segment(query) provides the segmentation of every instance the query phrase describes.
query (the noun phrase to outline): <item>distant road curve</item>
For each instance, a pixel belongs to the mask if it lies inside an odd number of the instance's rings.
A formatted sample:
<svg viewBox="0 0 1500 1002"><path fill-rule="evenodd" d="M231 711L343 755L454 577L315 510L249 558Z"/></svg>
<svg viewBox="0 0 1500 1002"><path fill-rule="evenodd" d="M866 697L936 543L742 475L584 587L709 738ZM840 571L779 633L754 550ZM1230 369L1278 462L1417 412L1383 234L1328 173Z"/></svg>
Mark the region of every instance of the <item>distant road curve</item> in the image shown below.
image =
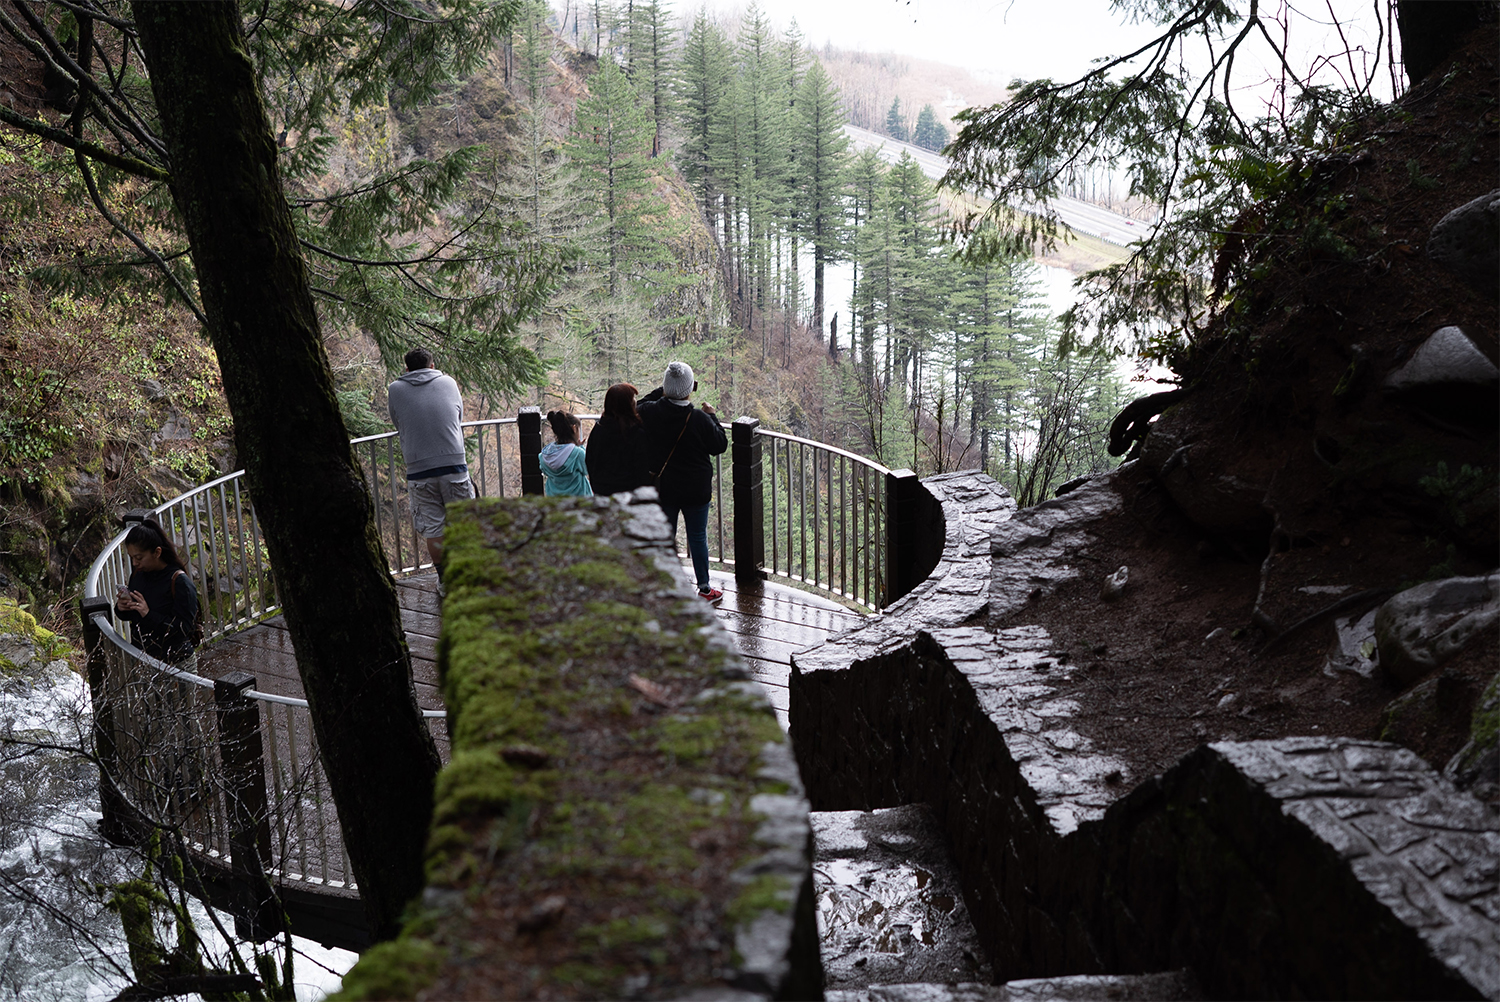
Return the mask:
<svg viewBox="0 0 1500 1002"><path fill-rule="evenodd" d="M1061 196L1053 200L1052 204L1059 218L1075 231L1093 236L1115 245L1125 247L1141 236L1148 225L1092 204L1074 198ZM909 153L929 178L940 179L948 170L951 161L937 153L860 128L846 125L845 130L856 150L874 148L888 163L898 162L903 152Z"/></svg>

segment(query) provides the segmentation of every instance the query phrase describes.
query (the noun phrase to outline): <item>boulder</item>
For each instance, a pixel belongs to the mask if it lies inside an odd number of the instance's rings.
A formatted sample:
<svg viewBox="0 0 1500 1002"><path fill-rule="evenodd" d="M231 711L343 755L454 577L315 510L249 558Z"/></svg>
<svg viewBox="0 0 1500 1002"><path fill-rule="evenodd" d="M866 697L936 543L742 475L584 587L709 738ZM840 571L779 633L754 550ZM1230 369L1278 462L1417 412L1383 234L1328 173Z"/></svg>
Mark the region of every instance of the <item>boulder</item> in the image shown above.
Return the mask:
<svg viewBox="0 0 1500 1002"><path fill-rule="evenodd" d="M1430 258L1455 274L1476 290L1493 298L1500 290L1500 187L1456 208L1444 216L1431 230L1427 251Z"/></svg>
<svg viewBox="0 0 1500 1002"><path fill-rule="evenodd" d="M1382 385L1386 392L1443 420L1469 426L1493 428L1497 409L1500 405L1500 370L1458 326L1445 326L1434 332L1405 363L1387 376Z"/></svg>
<svg viewBox="0 0 1500 1002"><path fill-rule="evenodd" d="M1445 326L1437 330L1416 350L1408 361L1386 378L1384 385L1392 390L1405 390L1461 384L1486 385L1500 379L1500 370L1482 353L1458 326Z"/></svg>
<svg viewBox="0 0 1500 1002"><path fill-rule="evenodd" d="M1445 662L1482 631L1492 628L1500 617L1500 572L1487 576L1451 578L1422 584L1395 595L1379 608L1375 618L1375 633L1381 671L1389 682L1404 687Z"/></svg>
<svg viewBox="0 0 1500 1002"><path fill-rule="evenodd" d="M1443 775L1458 788L1470 792L1478 799L1500 806L1500 674L1496 674L1486 688L1473 712L1470 741L1448 762Z"/></svg>
<svg viewBox="0 0 1500 1002"><path fill-rule="evenodd" d="M1165 415L1156 422L1144 441L1140 458L1182 511L1195 524L1214 533L1263 532L1269 527L1269 516L1263 505L1269 484L1227 465L1223 454L1208 445L1191 441L1192 418L1179 408Z"/></svg>

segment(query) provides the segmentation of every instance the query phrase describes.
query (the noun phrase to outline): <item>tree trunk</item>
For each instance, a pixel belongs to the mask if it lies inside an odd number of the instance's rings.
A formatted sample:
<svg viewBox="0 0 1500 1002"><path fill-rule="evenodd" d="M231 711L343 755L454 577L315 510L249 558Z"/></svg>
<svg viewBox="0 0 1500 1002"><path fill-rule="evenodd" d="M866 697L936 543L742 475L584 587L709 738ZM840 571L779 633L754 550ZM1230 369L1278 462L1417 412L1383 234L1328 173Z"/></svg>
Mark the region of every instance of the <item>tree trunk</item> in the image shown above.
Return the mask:
<svg viewBox="0 0 1500 1002"><path fill-rule="evenodd" d="M394 936L401 909L424 885L422 861L439 758L416 703L396 596L374 525L371 501L340 416L306 273L279 180L276 152L235 2L135 2L133 6L172 168L172 193L186 224L206 316L235 425L236 444L261 523L348 853L375 936Z"/></svg>
<svg viewBox="0 0 1500 1002"><path fill-rule="evenodd" d="M1482 24L1496 21L1496 4L1491 0L1446 0L1440 3L1429 0L1398 0L1397 9L1403 61L1411 84L1415 85L1441 64L1444 59L1456 49L1467 33Z"/></svg>

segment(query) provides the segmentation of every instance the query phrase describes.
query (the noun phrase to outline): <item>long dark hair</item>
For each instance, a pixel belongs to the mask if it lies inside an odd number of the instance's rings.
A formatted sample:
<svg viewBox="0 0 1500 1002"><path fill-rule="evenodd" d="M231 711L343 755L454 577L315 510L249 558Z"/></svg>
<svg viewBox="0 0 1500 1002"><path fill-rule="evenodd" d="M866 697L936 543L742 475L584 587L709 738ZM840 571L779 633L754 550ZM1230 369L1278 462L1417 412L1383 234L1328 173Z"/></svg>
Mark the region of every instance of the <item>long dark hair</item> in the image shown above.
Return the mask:
<svg viewBox="0 0 1500 1002"><path fill-rule="evenodd" d="M174 567L187 572L188 568L179 555L172 541L155 519L147 518L133 526L125 536L125 545L149 551L160 548L162 552L162 560L169 567Z"/></svg>
<svg viewBox="0 0 1500 1002"><path fill-rule="evenodd" d="M567 410L548 411L547 417L554 435L555 440L559 443L578 444L581 423L577 417Z"/></svg>
<svg viewBox="0 0 1500 1002"><path fill-rule="evenodd" d="M601 421L611 421L622 427L637 426L642 423L635 403L637 388L631 384L622 382L609 387L605 395Z"/></svg>

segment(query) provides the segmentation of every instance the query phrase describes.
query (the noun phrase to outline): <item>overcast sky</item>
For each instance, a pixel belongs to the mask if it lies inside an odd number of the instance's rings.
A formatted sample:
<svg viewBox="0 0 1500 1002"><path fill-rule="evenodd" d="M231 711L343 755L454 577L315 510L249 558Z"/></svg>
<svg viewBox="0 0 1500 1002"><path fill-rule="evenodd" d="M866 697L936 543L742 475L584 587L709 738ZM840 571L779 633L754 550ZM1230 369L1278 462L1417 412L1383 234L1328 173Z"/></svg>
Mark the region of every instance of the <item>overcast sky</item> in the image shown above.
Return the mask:
<svg viewBox="0 0 1500 1002"><path fill-rule="evenodd" d="M1152 25L1130 24L1111 10L1108 0L760 0L760 7L783 28L795 18L809 44L817 48L830 40L836 47L895 52L962 66L1003 84L1016 77L1070 79L1085 72L1093 59L1133 50L1160 30ZM1287 6L1275 0L1263 0L1262 12L1273 17L1285 6L1291 9L1293 66L1301 75L1309 66L1313 53L1345 48L1331 26L1330 7L1344 23L1349 44L1374 49L1377 39L1372 0L1295 0ZM711 9L740 11L747 5L734 0L706 0ZM696 0L676 0L679 12L696 10ZM1251 74L1235 74L1249 84Z"/></svg>

